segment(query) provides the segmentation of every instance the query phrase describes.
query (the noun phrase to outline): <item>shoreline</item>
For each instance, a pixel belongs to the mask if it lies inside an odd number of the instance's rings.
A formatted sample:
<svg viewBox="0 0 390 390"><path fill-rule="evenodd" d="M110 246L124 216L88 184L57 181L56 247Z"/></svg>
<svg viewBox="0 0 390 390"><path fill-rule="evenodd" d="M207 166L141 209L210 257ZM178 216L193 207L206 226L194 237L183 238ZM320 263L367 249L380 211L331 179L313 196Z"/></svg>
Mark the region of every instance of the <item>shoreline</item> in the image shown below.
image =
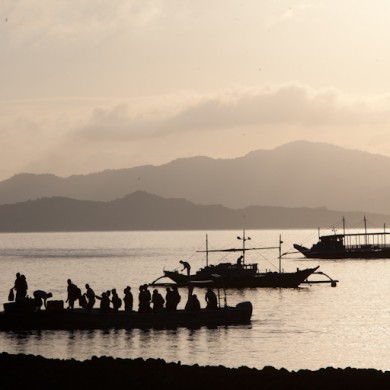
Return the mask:
<svg viewBox="0 0 390 390"><path fill-rule="evenodd" d="M158 388L177 389L253 389L344 389L353 387L355 389L369 389L390 388L390 372L373 369L366 369L346 368L342 369L329 367L313 371L304 369L296 371L290 371L267 366L261 369L245 367L229 368L222 366L215 366L183 365L179 363L168 363L161 359L123 359L104 356L82 361L71 359L66 360L45 358L41 356L20 354L10 354L3 352L0 356L0 388L9 389L34 388L47 389L113 389L117 387L132 389L154 389Z"/></svg>

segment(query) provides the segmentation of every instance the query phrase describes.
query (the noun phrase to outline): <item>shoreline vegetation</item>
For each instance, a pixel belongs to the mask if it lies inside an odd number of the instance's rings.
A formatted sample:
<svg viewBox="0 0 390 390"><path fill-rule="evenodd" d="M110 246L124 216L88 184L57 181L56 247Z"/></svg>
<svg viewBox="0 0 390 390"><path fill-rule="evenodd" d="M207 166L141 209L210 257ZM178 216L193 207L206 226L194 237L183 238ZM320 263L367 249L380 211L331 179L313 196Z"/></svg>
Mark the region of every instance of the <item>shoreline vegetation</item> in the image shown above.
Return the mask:
<svg viewBox="0 0 390 390"><path fill-rule="evenodd" d="M10 354L2 352L0 356L1 388L8 389L36 388L45 389L113 389L117 388L140 389L196 389L200 390L215 389L337 389L353 388L358 389L375 389L390 388L390 372L373 369L365 369L347 368L343 369L328 367L314 371L308 370L289 371L285 369L277 369L269 366L259 369L246 367L232 368L217 366L182 365L181 363L168 363L161 359L124 359L109 357L94 357L85 361L53 359L45 358L41 356L18 354Z"/></svg>

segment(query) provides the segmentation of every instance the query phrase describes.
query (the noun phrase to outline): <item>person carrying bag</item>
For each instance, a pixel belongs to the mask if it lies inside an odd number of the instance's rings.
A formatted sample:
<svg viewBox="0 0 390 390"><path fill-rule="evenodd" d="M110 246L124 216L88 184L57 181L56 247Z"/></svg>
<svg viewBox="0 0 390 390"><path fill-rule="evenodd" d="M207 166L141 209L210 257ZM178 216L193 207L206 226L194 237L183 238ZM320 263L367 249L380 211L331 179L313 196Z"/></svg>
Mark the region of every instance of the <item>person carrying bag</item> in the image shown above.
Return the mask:
<svg viewBox="0 0 390 390"><path fill-rule="evenodd" d="M14 301L14 292L12 287L9 292L8 299L8 301Z"/></svg>

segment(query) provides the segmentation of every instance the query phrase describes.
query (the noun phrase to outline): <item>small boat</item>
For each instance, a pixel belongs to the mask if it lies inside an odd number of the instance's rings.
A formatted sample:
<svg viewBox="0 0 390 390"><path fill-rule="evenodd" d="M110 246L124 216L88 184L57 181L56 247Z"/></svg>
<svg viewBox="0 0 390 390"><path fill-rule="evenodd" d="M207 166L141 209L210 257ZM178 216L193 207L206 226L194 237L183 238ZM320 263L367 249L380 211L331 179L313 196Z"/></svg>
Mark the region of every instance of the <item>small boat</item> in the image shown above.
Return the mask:
<svg viewBox="0 0 390 390"><path fill-rule="evenodd" d="M224 288L253 288L257 287L282 288L297 288L318 270L319 266L300 270L298 269L294 272L282 272L281 265L281 239L279 239L279 247L258 248L246 248L245 242L251 238L245 236L245 230L242 237L236 237L243 242L242 248L235 248L216 250L208 250L208 240L206 235L206 251L200 251L206 253L206 266L198 270L195 274L189 275L179 273L177 270L171 271L164 270L164 275L155 280L151 285L156 285L157 281L163 278L168 278L174 282L179 286L186 286L191 283L203 286L216 283L216 280L222 280ZM259 272L257 263L245 264L245 253L250 250L269 249L279 248L279 271L274 272L270 271L266 272ZM211 252L241 252L241 255L238 259L237 263L221 263L214 265L208 264L208 254ZM331 279L326 281L334 284L338 282Z"/></svg>
<svg viewBox="0 0 390 390"><path fill-rule="evenodd" d="M298 244L294 244L295 249L307 258L324 259L352 259L354 258L369 259L390 258L390 233L386 232L386 228L381 232L367 232L367 226L366 219L364 216L364 232L358 233L345 233L345 220L343 217L343 233L336 233L328 235L319 235L319 240L309 248Z"/></svg>
<svg viewBox="0 0 390 390"><path fill-rule="evenodd" d="M70 310L66 309L49 309L36 311L30 310L5 310L0 313L0 331L48 330L68 330L81 329L85 330L119 328L123 329L144 328L175 328L180 327L197 328L201 326L216 327L214 326L246 324L250 323L252 312L252 304L248 301L240 303L233 307L227 306L214 309L201 309L197 311L186 310L182 309L170 312L164 309L157 312L140 313L135 311L129 312L123 311L103 313L98 309L87 310L82 308Z"/></svg>

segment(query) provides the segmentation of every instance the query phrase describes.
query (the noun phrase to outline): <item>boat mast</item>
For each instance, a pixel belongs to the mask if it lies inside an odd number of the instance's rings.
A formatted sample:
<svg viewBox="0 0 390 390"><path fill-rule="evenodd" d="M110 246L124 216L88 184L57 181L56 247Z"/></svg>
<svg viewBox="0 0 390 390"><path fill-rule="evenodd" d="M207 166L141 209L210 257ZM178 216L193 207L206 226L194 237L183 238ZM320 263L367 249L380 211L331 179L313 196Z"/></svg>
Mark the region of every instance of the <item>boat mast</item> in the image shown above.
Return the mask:
<svg viewBox="0 0 390 390"><path fill-rule="evenodd" d="M367 246L367 223L366 218L364 215L364 220L365 236L365 243Z"/></svg>
<svg viewBox="0 0 390 390"><path fill-rule="evenodd" d="M342 219L343 223L343 233L345 236L345 218L343 215L343 221Z"/></svg>

